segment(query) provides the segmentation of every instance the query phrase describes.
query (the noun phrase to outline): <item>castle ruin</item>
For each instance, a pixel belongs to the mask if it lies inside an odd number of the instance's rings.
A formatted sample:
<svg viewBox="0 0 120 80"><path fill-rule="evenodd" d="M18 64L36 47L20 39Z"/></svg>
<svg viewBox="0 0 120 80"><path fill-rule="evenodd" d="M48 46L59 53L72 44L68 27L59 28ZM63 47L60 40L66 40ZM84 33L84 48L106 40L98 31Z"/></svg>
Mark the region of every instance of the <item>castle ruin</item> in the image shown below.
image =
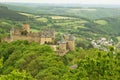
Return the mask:
<svg viewBox="0 0 120 80"><path fill-rule="evenodd" d="M13 27L10 31L10 35L9 38L5 38L4 41L11 42L11 41L22 40L28 40L30 42L36 42L40 44L50 43L54 43L55 35L55 30L51 29L44 29L43 31L35 33L36 32L31 32L30 29L30 25L28 24L23 24L22 28L20 29L15 29Z"/></svg>
<svg viewBox="0 0 120 80"><path fill-rule="evenodd" d="M45 29L40 32L31 32L30 29L30 25L25 23L26 24L23 24L21 29L17 29L13 28L10 30L10 34L9 37L4 38L4 41L8 42L20 40L26 40L30 42L35 42L39 44L48 44L52 47L53 47L55 51L57 51L59 55L63 55L67 53L69 51L74 51L75 49L75 37L72 35L63 35L61 39L62 40L57 43L59 44L54 44L55 36L55 30L53 29ZM58 50L57 48L58 46Z"/></svg>

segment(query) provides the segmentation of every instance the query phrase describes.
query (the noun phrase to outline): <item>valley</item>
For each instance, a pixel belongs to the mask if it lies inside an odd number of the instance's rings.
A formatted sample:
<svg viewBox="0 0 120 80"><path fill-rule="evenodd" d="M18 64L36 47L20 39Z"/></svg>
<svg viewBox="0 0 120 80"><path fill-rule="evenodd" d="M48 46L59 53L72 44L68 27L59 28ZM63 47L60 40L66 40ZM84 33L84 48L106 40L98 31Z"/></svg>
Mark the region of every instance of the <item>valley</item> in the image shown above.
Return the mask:
<svg viewBox="0 0 120 80"><path fill-rule="evenodd" d="M24 3L25 4L19 3L0 3L0 80L119 80L120 70L120 42L120 7L107 8L109 7L88 7L80 6L56 5ZM39 39L42 39L42 37L35 37L37 35L41 32L45 33L44 36L51 35L44 29L55 29L55 37L54 41L57 46L59 44L56 42L62 41L61 47L56 47L57 50L61 49L61 52L67 51L63 56L58 55L56 51L50 46L44 42L44 44L40 44ZM10 30L12 29L19 30L19 36L16 37L19 39L15 39L16 35L12 35L13 41L3 41L3 39L10 36ZM29 31L28 35L22 35L21 28L24 24L29 25ZM74 46L71 45L72 43L68 41L67 36L64 35L71 35L75 36L75 42ZM71 47L74 47L74 50L71 50ZM34 35L32 34L37 34L33 37L30 37ZM39 38L36 42L35 38ZM64 40L62 39L66 39L66 43Z"/></svg>

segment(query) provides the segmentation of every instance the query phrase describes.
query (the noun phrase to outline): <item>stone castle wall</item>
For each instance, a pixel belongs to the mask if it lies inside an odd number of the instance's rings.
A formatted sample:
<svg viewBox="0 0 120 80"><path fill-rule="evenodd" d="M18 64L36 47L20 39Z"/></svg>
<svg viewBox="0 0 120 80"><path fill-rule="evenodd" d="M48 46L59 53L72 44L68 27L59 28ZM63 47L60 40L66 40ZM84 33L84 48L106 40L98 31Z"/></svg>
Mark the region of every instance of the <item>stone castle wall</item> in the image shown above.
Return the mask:
<svg viewBox="0 0 120 80"><path fill-rule="evenodd" d="M42 31L43 32L34 33L30 32L30 25L25 23L26 24L23 24L21 29L15 29L13 27L10 31L10 37L9 38L5 38L4 41L11 42L11 41L22 40L28 40L30 42L36 42L40 44L50 43L54 43L53 42L54 39L53 39L55 36L55 32L56 31L47 29Z"/></svg>
<svg viewBox="0 0 120 80"><path fill-rule="evenodd" d="M43 44L48 43L52 43L53 42L52 38L40 38L40 43Z"/></svg>
<svg viewBox="0 0 120 80"><path fill-rule="evenodd" d="M26 36L18 35L13 35L11 39L11 41L24 40L28 40L30 42L35 42L40 44L51 43L53 42L52 38L45 38L37 37L33 36L35 37L30 36Z"/></svg>

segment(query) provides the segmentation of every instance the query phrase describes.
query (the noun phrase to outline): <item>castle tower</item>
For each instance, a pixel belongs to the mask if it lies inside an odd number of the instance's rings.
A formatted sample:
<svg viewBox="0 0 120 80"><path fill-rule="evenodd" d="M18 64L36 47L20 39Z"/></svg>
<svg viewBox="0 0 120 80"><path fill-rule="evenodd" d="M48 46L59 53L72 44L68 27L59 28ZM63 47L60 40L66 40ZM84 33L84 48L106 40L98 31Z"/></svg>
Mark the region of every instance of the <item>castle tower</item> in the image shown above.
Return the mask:
<svg viewBox="0 0 120 80"><path fill-rule="evenodd" d="M62 39L59 43L59 53L60 55L64 55L67 51L66 46L66 42L62 36Z"/></svg>
<svg viewBox="0 0 120 80"><path fill-rule="evenodd" d="M66 41L68 41L69 37L69 34L64 34L63 37L65 40Z"/></svg>
<svg viewBox="0 0 120 80"><path fill-rule="evenodd" d="M70 35L69 38L67 45L68 43L68 48L70 51L74 51L75 49L75 37L72 35Z"/></svg>
<svg viewBox="0 0 120 80"><path fill-rule="evenodd" d="M40 37L40 43L43 44L47 43L48 44L53 44L54 42L55 34L55 30L48 29L44 29L40 34L41 39Z"/></svg>
<svg viewBox="0 0 120 80"><path fill-rule="evenodd" d="M22 30L23 31L28 31L26 32L30 33L30 25L26 23L24 25L23 23Z"/></svg>
<svg viewBox="0 0 120 80"><path fill-rule="evenodd" d="M14 29L15 28L11 28L10 33L10 40L13 41Z"/></svg>

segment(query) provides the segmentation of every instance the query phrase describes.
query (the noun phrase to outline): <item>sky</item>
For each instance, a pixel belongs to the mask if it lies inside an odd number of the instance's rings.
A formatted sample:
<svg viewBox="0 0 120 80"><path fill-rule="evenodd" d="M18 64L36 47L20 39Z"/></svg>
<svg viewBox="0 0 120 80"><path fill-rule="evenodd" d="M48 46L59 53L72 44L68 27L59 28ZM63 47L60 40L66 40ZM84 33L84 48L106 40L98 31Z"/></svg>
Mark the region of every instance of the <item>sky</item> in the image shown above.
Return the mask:
<svg viewBox="0 0 120 80"><path fill-rule="evenodd" d="M72 3L75 4L73 3L78 4L118 4L116 5L120 4L120 0L0 0L0 2L19 2L32 3L55 3L59 4L63 3L66 4L70 4Z"/></svg>

